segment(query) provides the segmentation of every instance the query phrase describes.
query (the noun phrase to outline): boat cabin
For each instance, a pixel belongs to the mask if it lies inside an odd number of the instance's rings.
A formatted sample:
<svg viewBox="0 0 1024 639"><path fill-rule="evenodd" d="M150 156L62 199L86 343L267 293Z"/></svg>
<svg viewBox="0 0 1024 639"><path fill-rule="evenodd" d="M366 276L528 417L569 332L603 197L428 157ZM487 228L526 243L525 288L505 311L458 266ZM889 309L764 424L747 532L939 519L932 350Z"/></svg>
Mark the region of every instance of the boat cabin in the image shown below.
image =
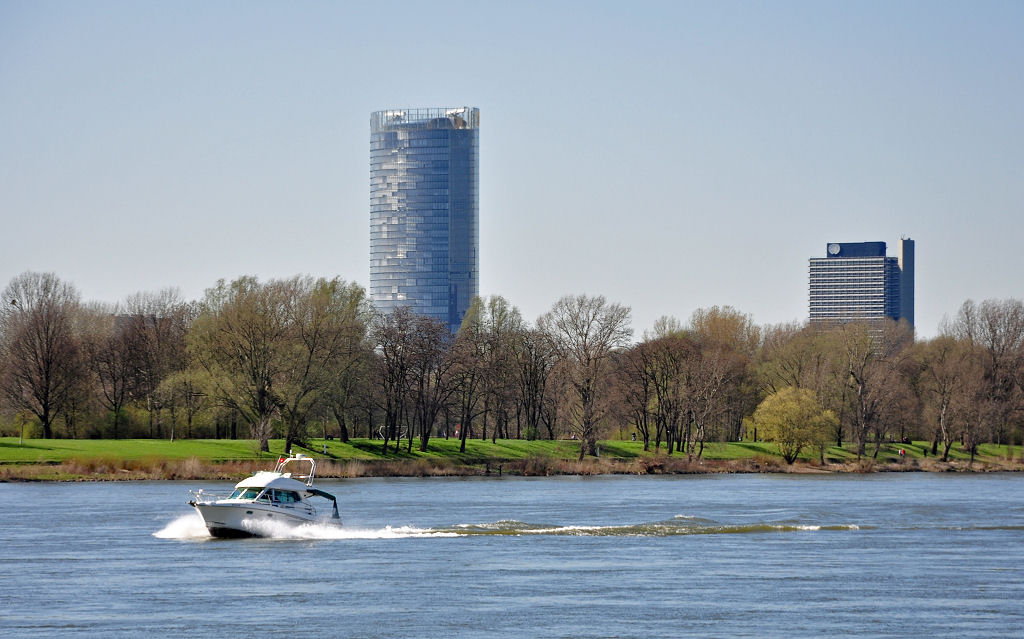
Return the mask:
<svg viewBox="0 0 1024 639"><path fill-rule="evenodd" d="M293 503L301 501L301 496L298 492L290 490L273 489L273 488L262 489L258 487L249 487L245 488L236 488L233 493L229 496L229 499L269 501L276 503Z"/></svg>

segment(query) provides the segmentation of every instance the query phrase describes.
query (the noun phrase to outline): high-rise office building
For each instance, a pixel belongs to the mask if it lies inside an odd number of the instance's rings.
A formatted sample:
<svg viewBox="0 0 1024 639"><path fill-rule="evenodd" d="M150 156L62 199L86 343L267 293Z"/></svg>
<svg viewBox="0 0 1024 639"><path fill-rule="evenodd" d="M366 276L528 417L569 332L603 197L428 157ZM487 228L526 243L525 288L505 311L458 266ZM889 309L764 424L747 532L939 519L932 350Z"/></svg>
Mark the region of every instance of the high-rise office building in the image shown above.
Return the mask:
<svg viewBox="0 0 1024 639"><path fill-rule="evenodd" d="M479 108L448 108L398 109L372 112L370 122L370 297L377 309L386 313L402 305L445 322L452 331L457 331L472 298L479 293L478 137L479 133Z"/></svg>
<svg viewBox="0 0 1024 639"><path fill-rule="evenodd" d="M839 322L890 318L896 320L905 319L912 327L914 323L914 242L910 239L900 239L898 257L887 257L885 242L827 243L826 257L809 259L809 309L811 322Z"/></svg>

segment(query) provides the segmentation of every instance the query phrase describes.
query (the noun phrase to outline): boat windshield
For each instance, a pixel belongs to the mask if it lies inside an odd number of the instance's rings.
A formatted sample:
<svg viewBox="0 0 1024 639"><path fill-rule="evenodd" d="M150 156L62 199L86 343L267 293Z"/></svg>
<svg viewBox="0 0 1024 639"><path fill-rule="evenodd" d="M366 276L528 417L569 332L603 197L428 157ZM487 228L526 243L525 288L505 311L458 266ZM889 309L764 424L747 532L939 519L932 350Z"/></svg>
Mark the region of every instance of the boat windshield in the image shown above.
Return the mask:
<svg viewBox="0 0 1024 639"><path fill-rule="evenodd" d="M255 499L262 489L258 488L236 488L229 498L232 499L246 499L250 500Z"/></svg>

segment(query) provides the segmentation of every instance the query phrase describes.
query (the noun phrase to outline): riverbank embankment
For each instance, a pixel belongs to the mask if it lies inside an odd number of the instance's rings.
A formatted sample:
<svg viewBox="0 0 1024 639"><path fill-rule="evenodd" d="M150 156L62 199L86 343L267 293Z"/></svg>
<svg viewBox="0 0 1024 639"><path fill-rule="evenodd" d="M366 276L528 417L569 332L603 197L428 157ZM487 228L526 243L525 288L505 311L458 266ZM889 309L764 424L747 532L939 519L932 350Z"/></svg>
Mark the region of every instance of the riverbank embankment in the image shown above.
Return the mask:
<svg viewBox="0 0 1024 639"><path fill-rule="evenodd" d="M600 456L579 460L579 443L572 440L468 440L463 452L457 439L431 438L425 451L418 451L418 441L393 443L385 450L382 440L354 439L347 442L325 439L308 441L293 450L319 459L318 474L321 478L541 475L752 473L981 472L1024 470L1024 452L1010 446L982 445L972 461L968 452L954 445L946 462L931 453L931 442L883 443L869 446L866 454L858 457L852 445L809 451L793 465L786 464L774 444L763 442L708 442L699 457L682 452L667 453L664 446L645 451L641 442L607 440L599 444ZM256 443L249 440L23 440L0 437L0 481L212 480L232 481L272 466L284 451L284 440L270 440L270 452L260 452Z"/></svg>

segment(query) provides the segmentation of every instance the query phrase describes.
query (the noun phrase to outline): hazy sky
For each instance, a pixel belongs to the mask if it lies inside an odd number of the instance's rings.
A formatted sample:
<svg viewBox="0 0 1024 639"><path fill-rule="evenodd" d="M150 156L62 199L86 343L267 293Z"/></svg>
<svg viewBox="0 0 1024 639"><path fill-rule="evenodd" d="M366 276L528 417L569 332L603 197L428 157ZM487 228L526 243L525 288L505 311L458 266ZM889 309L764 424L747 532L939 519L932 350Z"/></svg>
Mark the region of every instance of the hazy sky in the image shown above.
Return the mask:
<svg viewBox="0 0 1024 639"><path fill-rule="evenodd" d="M532 321L564 294L598 294L632 307L637 337L663 314L686 320L696 308L730 304L763 325L807 318L807 258L824 255L826 242L887 241L892 256L901 235L917 241L916 315L919 334L927 337L967 299L1024 297L1024 2L503 2L476 6L471 2L69 2L0 0L0 287L24 270L51 271L76 285L85 299L115 302L133 293L175 286L190 300L224 277L338 276L368 285L369 113L376 109L470 105L481 108L481 294L502 294Z"/></svg>

